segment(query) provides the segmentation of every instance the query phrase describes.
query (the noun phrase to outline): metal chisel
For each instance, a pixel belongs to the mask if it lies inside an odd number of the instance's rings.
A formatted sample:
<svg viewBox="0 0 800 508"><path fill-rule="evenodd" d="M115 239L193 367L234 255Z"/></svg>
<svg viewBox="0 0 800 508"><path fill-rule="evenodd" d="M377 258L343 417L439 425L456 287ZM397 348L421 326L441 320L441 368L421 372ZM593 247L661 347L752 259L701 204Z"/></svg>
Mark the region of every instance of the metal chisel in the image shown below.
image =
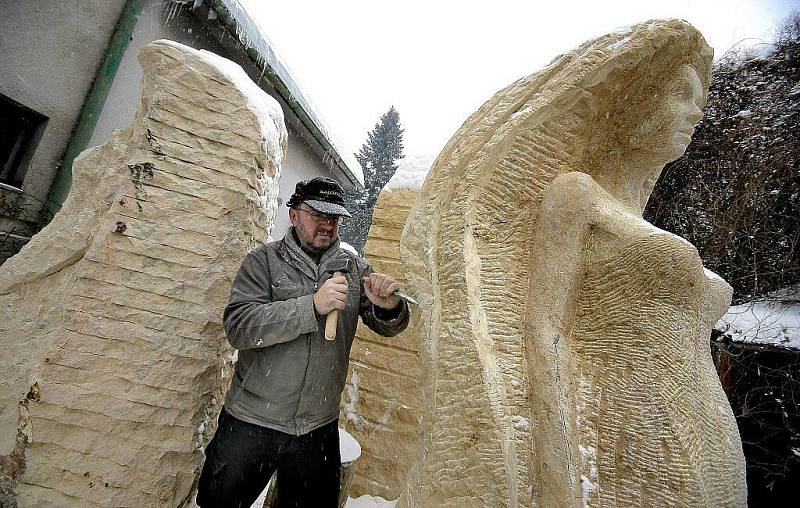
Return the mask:
<svg viewBox="0 0 800 508"><path fill-rule="evenodd" d="M404 293L399 291L394 291L393 295L402 300L408 303L408 304L419 305L418 301L412 297Z"/></svg>
<svg viewBox="0 0 800 508"><path fill-rule="evenodd" d="M419 305L419 302L414 298L409 295L404 293L400 291L394 291L393 295L409 304L418 305ZM362 277L362 282L367 279L365 278L367 277Z"/></svg>

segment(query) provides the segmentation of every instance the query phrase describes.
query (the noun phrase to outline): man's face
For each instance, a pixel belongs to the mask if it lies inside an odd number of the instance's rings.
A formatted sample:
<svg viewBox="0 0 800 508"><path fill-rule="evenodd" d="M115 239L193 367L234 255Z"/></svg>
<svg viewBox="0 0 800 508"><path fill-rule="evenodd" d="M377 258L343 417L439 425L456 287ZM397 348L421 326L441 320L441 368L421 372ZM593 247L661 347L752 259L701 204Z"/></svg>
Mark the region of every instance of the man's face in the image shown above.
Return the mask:
<svg viewBox="0 0 800 508"><path fill-rule="evenodd" d="M313 210L306 203L302 203L295 208L289 210L290 221L294 227L302 246L306 251L318 254L323 252L329 248L338 238L339 232L339 217L322 214Z"/></svg>

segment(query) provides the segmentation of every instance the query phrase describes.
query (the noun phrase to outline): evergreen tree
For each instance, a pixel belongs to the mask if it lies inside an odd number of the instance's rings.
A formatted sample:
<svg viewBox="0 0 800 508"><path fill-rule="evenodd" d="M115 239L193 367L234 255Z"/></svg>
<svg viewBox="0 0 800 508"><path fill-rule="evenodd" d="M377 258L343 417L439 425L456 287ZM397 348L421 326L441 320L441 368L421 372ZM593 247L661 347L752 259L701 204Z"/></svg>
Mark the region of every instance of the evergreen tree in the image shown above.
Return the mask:
<svg viewBox="0 0 800 508"><path fill-rule="evenodd" d="M367 140L355 155L364 172L364 189L349 188L345 191L348 208L353 216L342 233L342 238L362 254L372 219L374 206L382 189L395 173L398 167L396 161L403 157L403 129L400 124L398 111L392 106L379 120L367 136Z"/></svg>

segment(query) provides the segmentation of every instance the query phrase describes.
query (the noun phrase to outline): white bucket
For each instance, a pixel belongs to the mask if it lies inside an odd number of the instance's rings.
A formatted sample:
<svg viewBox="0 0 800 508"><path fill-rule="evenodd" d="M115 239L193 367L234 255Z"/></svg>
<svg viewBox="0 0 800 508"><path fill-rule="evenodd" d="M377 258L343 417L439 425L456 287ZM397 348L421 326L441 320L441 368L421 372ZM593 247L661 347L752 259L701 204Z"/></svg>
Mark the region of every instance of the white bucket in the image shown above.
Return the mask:
<svg viewBox="0 0 800 508"><path fill-rule="evenodd" d="M340 491L338 504L339 508L343 508L348 498L356 463L361 454L361 446L353 436L343 429L339 428L340 451L341 457L340 484Z"/></svg>

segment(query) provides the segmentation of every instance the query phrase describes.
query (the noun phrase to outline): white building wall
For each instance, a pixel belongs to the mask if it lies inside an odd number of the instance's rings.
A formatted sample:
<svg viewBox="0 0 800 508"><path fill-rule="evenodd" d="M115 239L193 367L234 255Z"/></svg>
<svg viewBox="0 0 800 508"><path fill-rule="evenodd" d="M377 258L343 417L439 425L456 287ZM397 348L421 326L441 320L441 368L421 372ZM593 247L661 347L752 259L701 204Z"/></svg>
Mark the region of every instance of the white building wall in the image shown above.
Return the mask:
<svg viewBox="0 0 800 508"><path fill-rule="evenodd" d="M49 118L29 159L21 192L0 187L0 243L4 241L2 233L16 231L26 238L36 230L43 209L83 103L107 50L113 32L125 4L125 0L110 0L102 2L81 0L67 2L42 2L4 1L0 3L0 94Z"/></svg>

